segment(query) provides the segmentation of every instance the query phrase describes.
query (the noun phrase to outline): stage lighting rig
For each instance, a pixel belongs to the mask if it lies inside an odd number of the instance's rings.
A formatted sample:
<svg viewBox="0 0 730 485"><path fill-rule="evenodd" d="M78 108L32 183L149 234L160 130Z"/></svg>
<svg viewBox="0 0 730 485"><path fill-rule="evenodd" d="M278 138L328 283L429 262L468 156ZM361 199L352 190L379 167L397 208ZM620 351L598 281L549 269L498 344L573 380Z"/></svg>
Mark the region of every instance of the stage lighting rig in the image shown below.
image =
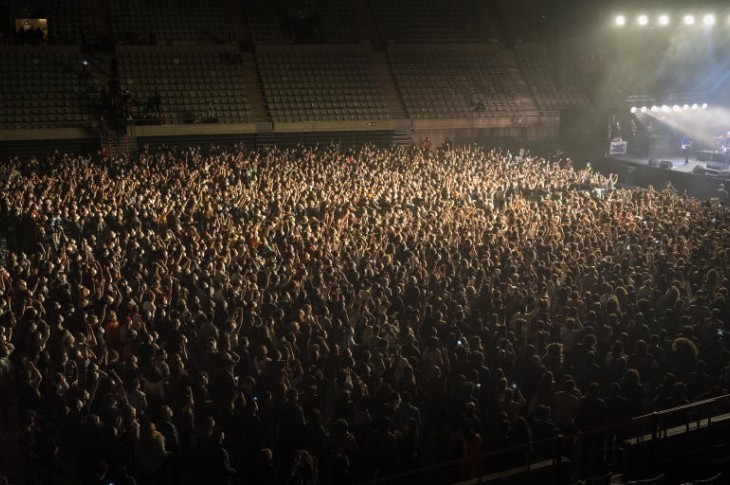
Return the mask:
<svg viewBox="0 0 730 485"><path fill-rule="evenodd" d="M715 15L711 14L706 14L703 18L703 24L708 27L715 25L716 21Z"/></svg>
<svg viewBox="0 0 730 485"><path fill-rule="evenodd" d="M684 18L684 24L687 25L694 25L695 23L695 19L693 15L686 15Z"/></svg>
<svg viewBox="0 0 730 485"><path fill-rule="evenodd" d="M659 16L658 21L659 25L664 26L665 26L669 25L670 21L670 19L668 15L664 14Z"/></svg>
<svg viewBox="0 0 730 485"><path fill-rule="evenodd" d="M644 15L640 15L639 17L638 15L637 21L640 26L646 26L648 23L648 16Z"/></svg>
<svg viewBox="0 0 730 485"><path fill-rule="evenodd" d="M621 15L620 15L615 18L615 24L620 27L625 26L626 22L626 20L625 16Z"/></svg>

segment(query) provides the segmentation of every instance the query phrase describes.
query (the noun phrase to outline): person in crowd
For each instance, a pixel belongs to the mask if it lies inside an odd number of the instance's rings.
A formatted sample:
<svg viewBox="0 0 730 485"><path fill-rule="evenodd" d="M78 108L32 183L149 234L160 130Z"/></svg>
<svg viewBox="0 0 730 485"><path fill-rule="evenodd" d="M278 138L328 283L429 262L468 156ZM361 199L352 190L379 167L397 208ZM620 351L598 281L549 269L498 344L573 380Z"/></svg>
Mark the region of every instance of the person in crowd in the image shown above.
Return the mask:
<svg viewBox="0 0 730 485"><path fill-rule="evenodd" d="M302 146L250 149L243 146L144 150L135 159L85 157L55 152L45 159L11 159L0 166L0 237L9 241L6 262L0 269L0 421L21 424L23 467L31 480L81 481L102 475L120 483L313 483L330 480L351 483L430 465L518 443L537 447L561 433L613 423L648 411L688 402L722 389L730 382L725 333L729 311L730 246L728 209L686 197L671 189L625 189L593 169L566 168L559 163L521 149L519 158L502 149L451 144L447 147Z"/></svg>

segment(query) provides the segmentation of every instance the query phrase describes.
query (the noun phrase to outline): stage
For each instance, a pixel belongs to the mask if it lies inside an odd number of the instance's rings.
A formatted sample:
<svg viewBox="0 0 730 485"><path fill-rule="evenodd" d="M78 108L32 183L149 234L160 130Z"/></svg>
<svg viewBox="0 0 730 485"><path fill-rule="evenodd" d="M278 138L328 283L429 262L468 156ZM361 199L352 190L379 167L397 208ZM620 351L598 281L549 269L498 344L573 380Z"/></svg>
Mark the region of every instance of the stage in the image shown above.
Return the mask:
<svg viewBox="0 0 730 485"><path fill-rule="evenodd" d="M635 166L653 168L660 171L669 171L695 175L702 177L706 177L725 180L730 179L730 166L724 163L700 161L693 157L686 164L684 157L667 157L660 159L651 159L645 156L641 156L627 154L623 155L611 155L608 160L614 160Z"/></svg>
<svg viewBox="0 0 730 485"><path fill-rule="evenodd" d="M619 185L627 187L646 187L650 185L656 188L663 188L669 181L677 190L702 200L709 200L717 197L717 191L721 182L730 187L730 172L707 171L707 162L701 161L692 156L686 165L682 156L666 157L659 159L651 159L646 156L640 156L633 154L615 154L598 159L592 158L592 165L604 175L615 174L619 175ZM671 168L661 168L656 164L662 161L671 162Z"/></svg>

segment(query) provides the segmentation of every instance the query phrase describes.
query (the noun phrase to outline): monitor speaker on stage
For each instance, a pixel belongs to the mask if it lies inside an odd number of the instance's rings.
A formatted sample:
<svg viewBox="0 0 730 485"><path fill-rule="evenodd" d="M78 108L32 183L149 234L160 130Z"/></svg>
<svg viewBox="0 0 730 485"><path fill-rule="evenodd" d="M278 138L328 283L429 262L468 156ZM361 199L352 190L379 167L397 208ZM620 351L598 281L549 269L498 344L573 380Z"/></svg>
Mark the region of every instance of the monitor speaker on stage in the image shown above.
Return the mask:
<svg viewBox="0 0 730 485"><path fill-rule="evenodd" d="M708 161L706 164L707 169L712 170L720 171L727 170L729 166L729 164L725 162L719 161Z"/></svg>
<svg viewBox="0 0 730 485"><path fill-rule="evenodd" d="M659 168L667 169L671 169L673 166L673 165L672 161L668 160L661 160L659 163Z"/></svg>
<svg viewBox="0 0 730 485"><path fill-rule="evenodd" d="M627 141L611 141L609 148L609 155L625 155L627 152Z"/></svg>
<svg viewBox="0 0 730 485"><path fill-rule="evenodd" d="M700 175L704 175L706 173L706 169L700 165L696 165L693 170L693 173Z"/></svg>

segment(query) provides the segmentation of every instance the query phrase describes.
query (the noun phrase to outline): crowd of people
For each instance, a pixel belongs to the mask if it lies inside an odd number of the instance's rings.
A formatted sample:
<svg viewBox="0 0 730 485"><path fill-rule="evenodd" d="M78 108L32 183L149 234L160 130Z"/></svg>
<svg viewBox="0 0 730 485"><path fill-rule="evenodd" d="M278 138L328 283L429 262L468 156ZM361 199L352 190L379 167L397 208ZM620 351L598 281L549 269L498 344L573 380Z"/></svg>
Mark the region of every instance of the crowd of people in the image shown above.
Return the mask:
<svg viewBox="0 0 730 485"><path fill-rule="evenodd" d="M452 479L467 478L482 469L481 453L605 426L638 415L725 393L730 381L726 343L730 249L728 210L666 190L619 188L615 178L522 151L518 153L478 146L423 148L365 146L347 149L334 146L248 149L240 146L145 151L133 159L98 159L57 153L43 160L11 160L0 167L0 227L9 246L5 264L0 270L0 424L19 423L23 474L26 483L58 483L62 477L75 477L85 484L166 483L347 484L463 458Z"/></svg>

